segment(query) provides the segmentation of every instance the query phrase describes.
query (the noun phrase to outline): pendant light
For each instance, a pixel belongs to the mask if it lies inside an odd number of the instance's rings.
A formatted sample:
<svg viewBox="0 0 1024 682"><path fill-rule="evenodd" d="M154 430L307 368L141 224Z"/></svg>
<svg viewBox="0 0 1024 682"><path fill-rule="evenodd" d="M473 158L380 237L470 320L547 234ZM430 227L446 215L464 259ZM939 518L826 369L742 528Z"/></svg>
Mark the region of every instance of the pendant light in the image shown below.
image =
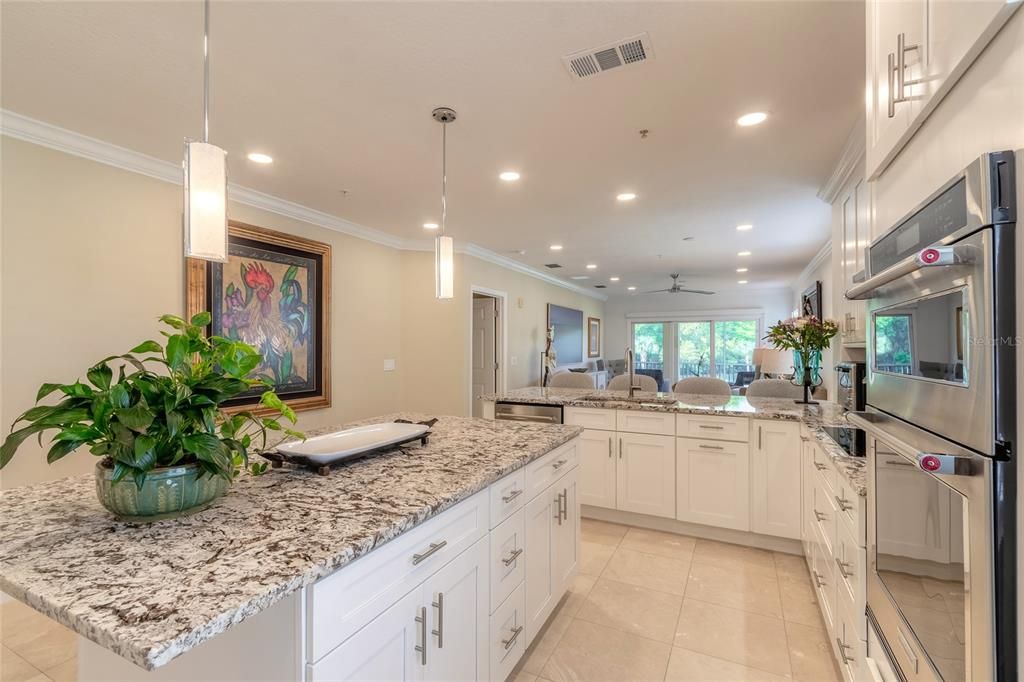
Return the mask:
<svg viewBox="0 0 1024 682"><path fill-rule="evenodd" d="M210 0L204 0L204 30L203 53L204 68L203 109L203 137L201 142L185 139L184 167L184 210L183 219L186 257L222 262L227 262L227 170L226 151L208 142L209 132L209 40Z"/></svg>
<svg viewBox="0 0 1024 682"><path fill-rule="evenodd" d="M446 139L447 125L455 121L457 116L455 110L445 107L440 107L433 110L432 117L442 125L442 181L441 220L439 233L435 239L435 295L437 299L447 300L454 298L454 246L452 238L446 235L446 220L447 208L446 185Z"/></svg>

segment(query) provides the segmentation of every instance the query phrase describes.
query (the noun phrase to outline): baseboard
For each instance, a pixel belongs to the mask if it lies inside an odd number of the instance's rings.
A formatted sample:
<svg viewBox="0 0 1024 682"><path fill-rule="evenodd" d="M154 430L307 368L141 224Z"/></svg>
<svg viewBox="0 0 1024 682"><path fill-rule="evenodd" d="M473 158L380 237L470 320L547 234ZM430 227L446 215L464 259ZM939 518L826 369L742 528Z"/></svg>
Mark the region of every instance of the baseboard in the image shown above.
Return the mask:
<svg viewBox="0 0 1024 682"><path fill-rule="evenodd" d="M750 532L719 528L648 515L614 510L582 504L579 511L582 517L609 522L635 526L648 529L696 537L802 556L804 554L802 542L798 540L768 536Z"/></svg>

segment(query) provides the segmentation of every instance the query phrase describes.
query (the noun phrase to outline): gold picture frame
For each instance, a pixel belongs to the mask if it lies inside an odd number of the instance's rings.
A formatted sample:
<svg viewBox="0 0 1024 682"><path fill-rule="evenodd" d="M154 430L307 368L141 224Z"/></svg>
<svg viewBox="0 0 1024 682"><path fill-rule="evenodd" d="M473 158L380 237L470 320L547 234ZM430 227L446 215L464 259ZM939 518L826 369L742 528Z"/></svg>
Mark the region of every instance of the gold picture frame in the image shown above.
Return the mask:
<svg viewBox="0 0 1024 682"><path fill-rule="evenodd" d="M228 264L186 258L186 308L189 317L206 309L214 316L207 333L237 338L254 346L265 356L265 363L256 371L269 381L283 401L298 412L331 406L330 337L331 267L331 246L324 243L235 221L229 221ZM258 407L259 391L255 390L226 404L227 411L249 410L258 414L273 411Z"/></svg>
<svg viewBox="0 0 1024 682"><path fill-rule="evenodd" d="M587 322L588 358L600 357L601 353L600 345L601 339L601 319L594 317L588 317Z"/></svg>

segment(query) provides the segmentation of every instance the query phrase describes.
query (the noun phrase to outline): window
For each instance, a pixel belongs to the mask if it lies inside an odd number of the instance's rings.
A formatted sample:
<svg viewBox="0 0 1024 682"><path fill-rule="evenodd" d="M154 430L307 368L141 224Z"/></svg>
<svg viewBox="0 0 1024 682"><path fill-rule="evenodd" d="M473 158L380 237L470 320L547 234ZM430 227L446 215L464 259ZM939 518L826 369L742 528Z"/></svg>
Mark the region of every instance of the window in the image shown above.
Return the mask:
<svg viewBox="0 0 1024 682"><path fill-rule="evenodd" d="M663 390L669 390L678 379L695 376L717 377L733 385L741 385L744 372L753 372L752 354L761 336L761 318L755 317L642 322L638 321L632 323L632 338L637 372L647 374L655 378Z"/></svg>

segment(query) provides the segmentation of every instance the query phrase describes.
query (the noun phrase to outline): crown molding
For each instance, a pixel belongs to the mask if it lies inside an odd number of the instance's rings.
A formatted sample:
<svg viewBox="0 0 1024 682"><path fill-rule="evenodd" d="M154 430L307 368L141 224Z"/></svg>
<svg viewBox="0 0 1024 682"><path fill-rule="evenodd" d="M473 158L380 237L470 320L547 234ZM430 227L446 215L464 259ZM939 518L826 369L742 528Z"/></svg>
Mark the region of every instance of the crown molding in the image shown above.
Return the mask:
<svg viewBox="0 0 1024 682"><path fill-rule="evenodd" d="M18 114L8 110L0 109L0 135L6 136L177 185L182 185L182 165L173 163ZM417 239L404 239L379 230L360 225L333 215L253 189L230 183L227 188L229 201L253 207L396 249L414 251L428 251L433 249L431 242ZM458 244L456 251L588 297L603 301L607 300L608 296L566 281L475 244Z"/></svg>
<svg viewBox="0 0 1024 682"><path fill-rule="evenodd" d="M838 159L830 175L819 189L817 193L817 197L830 205L836 200L842 189L846 185L865 157L866 142L865 123L865 116L862 114L850 132Z"/></svg>
<svg viewBox="0 0 1024 682"><path fill-rule="evenodd" d="M827 260L831 258L832 252L832 242L828 239L807 265L793 281L792 289L798 293L797 289L797 285L800 281L805 280Z"/></svg>

